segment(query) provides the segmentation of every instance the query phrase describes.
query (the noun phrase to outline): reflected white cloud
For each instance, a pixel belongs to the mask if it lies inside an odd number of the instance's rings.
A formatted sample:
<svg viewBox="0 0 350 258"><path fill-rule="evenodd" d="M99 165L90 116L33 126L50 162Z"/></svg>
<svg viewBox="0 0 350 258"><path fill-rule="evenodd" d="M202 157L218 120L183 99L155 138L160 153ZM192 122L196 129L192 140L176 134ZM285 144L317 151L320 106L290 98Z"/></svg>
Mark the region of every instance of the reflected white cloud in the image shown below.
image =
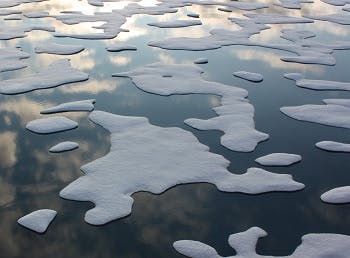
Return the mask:
<svg viewBox="0 0 350 258"><path fill-rule="evenodd" d="M17 160L16 154L17 146L16 142L17 140L17 134L13 132L7 131L5 132L1 132L0 135L0 151L1 149L0 158L0 167L4 168L8 168L13 166L16 164Z"/></svg>

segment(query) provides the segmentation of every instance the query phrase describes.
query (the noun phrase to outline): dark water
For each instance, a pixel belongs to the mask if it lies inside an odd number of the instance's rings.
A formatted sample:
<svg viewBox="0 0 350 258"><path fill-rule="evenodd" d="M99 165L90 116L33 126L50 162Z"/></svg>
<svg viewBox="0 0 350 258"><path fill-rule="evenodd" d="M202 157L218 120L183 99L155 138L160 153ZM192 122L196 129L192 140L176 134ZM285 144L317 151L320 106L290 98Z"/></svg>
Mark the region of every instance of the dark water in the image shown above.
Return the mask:
<svg viewBox="0 0 350 258"><path fill-rule="evenodd" d="M294 82L283 78L283 72L301 72L308 78L349 81L348 66L350 55L348 51L336 51L337 66L302 65L285 63L278 59L284 52L241 46L225 47L217 50L196 52L158 50L147 46L149 40L173 35L178 32L190 34L196 32L200 36L211 28L223 25L235 27L225 20L230 14L217 12L215 7L196 7L188 10L199 12L203 18L204 30L194 29L179 29L163 30L146 26L147 22L154 21L157 17L139 15L128 22L132 37L125 43L137 46L138 52L109 53L105 51L106 41L88 41L64 39L54 39L57 43L83 44L87 49L78 55L70 56L73 66L90 74L90 81L14 96L0 96L0 257L182 257L171 247L174 241L182 239L198 240L214 246L221 255L231 255L235 252L226 244L229 234L239 232L254 226L260 226L270 234L260 241L257 247L258 253L269 255L289 255L301 241L301 235L324 232L350 234L350 205L332 205L321 202L320 195L326 191L336 187L350 184L350 172L349 154L328 152L317 149L313 144L322 140L350 142L350 130L297 121L283 115L278 109L283 106L319 103L326 98L349 98L349 92L319 92L296 87ZM214 186L207 184L196 184L177 186L160 195L154 195L142 192L133 195L135 202L130 216L99 227L88 225L83 220L84 212L94 204L64 200L57 196L60 190L80 175L79 167L109 152L109 135L105 130L88 121L87 113L68 113L64 115L79 122L79 129L51 135L37 135L25 130L25 124L31 120L40 117L39 112L45 107L64 102L92 98L97 100L96 109L123 115L144 116L149 118L151 123L164 127L175 126L191 131L202 143L209 146L211 151L222 155L231 162L229 169L235 173L244 173L248 167L259 166L254 161L257 157L274 152L296 153L303 156L302 162L287 168L266 168L272 172L292 174L295 180L306 184L305 190L292 193L272 193L253 195L219 192ZM257 129L270 134L270 140L260 144L253 153L239 153L230 151L219 144L220 131L198 131L187 126L182 122L189 117L206 118L215 116L211 108L219 103L219 97L203 95L191 95L164 97L146 93L136 88L129 79L111 77L112 73L128 70L161 60L171 62L190 62L199 57L208 57L209 63L202 66L205 71L203 76L207 79L241 87L249 90L249 99L256 109L255 118ZM50 33L34 32L27 38L3 42L3 46L19 44L26 51L32 54L27 68L14 72L1 73L3 79L17 77L36 72L60 56L34 55L32 47L51 39ZM58 215L44 235L36 234L18 225L17 218L42 207L58 210ZM305 29L311 29L323 40L346 40L350 38L348 27L317 21L314 25L301 25ZM65 140L77 141L81 148L72 152L57 154L48 153L48 147ZM66 1L50 1L46 3L23 5L24 10L44 10L51 4L63 10L78 6L88 6L83 2L72 6ZM258 72L264 75L264 81L258 85L231 76L233 72L238 70ZM274 36L265 31L260 37L271 36L271 40L280 41L278 31L293 25L273 26ZM304 5L307 12L327 5L317 2L312 5ZM289 12L280 8L274 7L278 11ZM329 6L331 11L340 9ZM298 14L297 10L289 14Z"/></svg>

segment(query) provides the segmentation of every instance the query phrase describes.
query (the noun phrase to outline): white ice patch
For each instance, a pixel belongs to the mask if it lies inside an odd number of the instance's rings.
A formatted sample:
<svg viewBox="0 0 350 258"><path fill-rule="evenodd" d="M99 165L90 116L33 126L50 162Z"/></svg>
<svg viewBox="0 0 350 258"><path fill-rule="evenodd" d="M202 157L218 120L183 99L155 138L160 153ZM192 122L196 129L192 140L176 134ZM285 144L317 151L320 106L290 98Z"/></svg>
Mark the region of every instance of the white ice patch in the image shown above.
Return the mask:
<svg viewBox="0 0 350 258"><path fill-rule="evenodd" d="M53 210L47 209L41 209L43 210L38 210L24 216L20 218L17 222L21 225L29 229L39 233L44 233L57 214L57 212Z"/></svg>
<svg viewBox="0 0 350 258"><path fill-rule="evenodd" d="M246 231L230 235L228 241L229 245L236 251L236 255L229 256L225 258L274 258L272 257L286 258L346 258L350 252L350 236L346 235L325 233L311 234L304 235L302 238L302 242L291 255L285 256L267 256L256 253L256 246L259 238L267 236L267 233L262 229L258 227L252 227ZM189 240L181 240L175 242L173 245L178 252L188 257L197 258L224 258L223 256L220 256L214 248L201 242Z"/></svg>
<svg viewBox="0 0 350 258"><path fill-rule="evenodd" d="M261 165L268 166L289 166L295 163L300 162L302 158L301 156L296 154L282 153L273 153L268 155L267 155L256 159L255 161Z"/></svg>
<svg viewBox="0 0 350 258"><path fill-rule="evenodd" d="M84 50L84 48L83 46L75 45L64 45L55 43L45 42L45 44L38 46L35 48L35 52L38 53L43 53L61 55L71 55L76 54Z"/></svg>
<svg viewBox="0 0 350 258"><path fill-rule="evenodd" d="M24 13L23 15L28 18L42 18L49 17L49 13L47 12L41 11L43 12L36 12Z"/></svg>
<svg viewBox="0 0 350 258"><path fill-rule="evenodd" d="M46 1L48 0L0 0L0 8L5 8L17 6L24 3L32 3Z"/></svg>
<svg viewBox="0 0 350 258"><path fill-rule="evenodd" d="M345 128L350 129L350 108L344 106L336 105L302 105L304 106L284 107L280 108L281 112L288 116L298 120L316 123L332 126Z"/></svg>
<svg viewBox="0 0 350 258"><path fill-rule="evenodd" d="M27 123L26 128L31 131L40 134L46 134L55 133L59 132L73 129L78 127L78 123L67 118L66 117L56 116L57 117L53 117L38 119L34 120Z"/></svg>
<svg viewBox="0 0 350 258"><path fill-rule="evenodd" d="M202 22L199 20L176 20L172 21L156 22L148 23L149 26L152 26L160 28L173 28L188 27L198 25L202 25Z"/></svg>
<svg viewBox="0 0 350 258"><path fill-rule="evenodd" d="M291 9L301 9L301 4L304 3L312 3L315 1L311 0L279 0L279 2L277 3L275 3L275 5L280 6L284 8Z"/></svg>
<svg viewBox="0 0 350 258"><path fill-rule="evenodd" d="M206 58L199 58L195 60L194 63L197 64L204 64L208 63L208 59Z"/></svg>
<svg viewBox="0 0 350 258"><path fill-rule="evenodd" d="M21 78L17 78L6 80L0 81L0 94L18 94L40 89L50 88L70 83L84 81L89 78L88 74L71 67L70 62L66 59L63 59L55 61L46 68L42 69L39 73L31 75Z"/></svg>
<svg viewBox="0 0 350 258"><path fill-rule="evenodd" d="M337 204L350 203L350 186L345 186L341 187L335 188L322 194L321 197L322 201L329 203ZM349 252L346 253L349 254Z"/></svg>
<svg viewBox="0 0 350 258"><path fill-rule="evenodd" d="M147 92L165 96L180 94L210 94L222 96L221 102L221 106L212 108L219 116L206 120L192 118L185 120L185 123L200 130L219 130L225 132L221 139L221 144L226 147L235 151L248 152L253 151L258 143L267 139L269 135L255 130L254 119L254 107L250 104L246 98L248 94L246 90L239 88L215 82L207 81L201 78L201 75L204 71L199 67L194 65L154 63L132 71L114 74L113 76L131 78L135 85L142 90Z"/></svg>
<svg viewBox="0 0 350 258"><path fill-rule="evenodd" d="M304 79L303 75L299 73L286 73L288 74L284 74L284 77L288 79L293 80L295 81L297 86L304 88L316 90L339 90L350 91L350 83L344 82L331 81L323 80L316 80Z"/></svg>
<svg viewBox="0 0 350 258"><path fill-rule="evenodd" d="M111 45L106 48L107 51L111 52L115 52L130 51L136 51L137 49L137 47L130 45L121 45L117 44L115 45Z"/></svg>
<svg viewBox="0 0 350 258"><path fill-rule="evenodd" d="M200 143L192 133L176 127L166 128L160 127L150 124L147 118L120 116L100 111L94 111L88 116L91 120L111 132L111 149L107 155L81 167L84 175L71 183L59 193L61 197L72 200L93 202L96 206L85 214L85 221L91 224L100 225L130 214L133 202L132 193L143 191L159 194L176 185L183 184L204 182L214 184L219 190L227 192L240 192L252 194L274 191L295 191L304 188L303 184L294 181L290 175L273 173L257 168L251 168L244 174L233 174L226 170L230 162L223 157L210 152L208 147Z"/></svg>
<svg viewBox="0 0 350 258"><path fill-rule="evenodd" d="M71 102L63 103L54 107L43 110L39 113L44 114L49 114L63 112L82 111L92 111L94 108L95 99L88 99L90 100L75 101Z"/></svg>
<svg viewBox="0 0 350 258"><path fill-rule="evenodd" d="M0 40L8 40L16 38L21 38L26 37L26 33L31 31L38 30L50 32L54 32L55 28L51 26L43 25L37 25L19 24L21 25L11 26L1 26L0 29Z"/></svg>
<svg viewBox="0 0 350 258"><path fill-rule="evenodd" d="M25 62L21 60L24 59L31 57L28 53L24 52L19 48L3 48L1 49L0 50L0 72L2 72L16 70L23 68L27 66Z"/></svg>
<svg viewBox="0 0 350 258"><path fill-rule="evenodd" d="M343 106L348 107L350 108L350 99L324 99L323 102L327 104L330 104Z"/></svg>
<svg viewBox="0 0 350 258"><path fill-rule="evenodd" d="M327 141L322 141L315 144L316 146L317 147L323 150L337 152L350 152L350 144L340 143L341 142Z"/></svg>
<svg viewBox="0 0 350 258"><path fill-rule="evenodd" d="M343 25L350 25L350 15L349 15L346 13L333 13L335 14L321 15L315 15L311 14L305 15L304 16L311 19L318 20L327 21L337 23Z"/></svg>
<svg viewBox="0 0 350 258"><path fill-rule="evenodd" d="M78 148L79 146L79 144L75 142L67 141L63 142L62 142L54 146L49 149L49 152L56 153L58 153L70 151Z"/></svg>
<svg viewBox="0 0 350 258"><path fill-rule="evenodd" d="M259 82L263 81L263 77L262 75L258 73L254 73L245 71L236 71L238 72L234 72L233 75L239 78L253 82Z"/></svg>

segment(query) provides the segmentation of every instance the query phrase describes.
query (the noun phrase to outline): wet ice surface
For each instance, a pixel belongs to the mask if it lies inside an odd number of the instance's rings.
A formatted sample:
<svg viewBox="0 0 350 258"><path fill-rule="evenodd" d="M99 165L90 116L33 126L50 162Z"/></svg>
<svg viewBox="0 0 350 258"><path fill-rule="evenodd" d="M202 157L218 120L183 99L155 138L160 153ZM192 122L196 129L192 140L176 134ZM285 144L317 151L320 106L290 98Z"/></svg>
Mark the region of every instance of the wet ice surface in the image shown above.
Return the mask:
<svg viewBox="0 0 350 258"><path fill-rule="evenodd" d="M296 154L282 153L274 153L267 155L259 158L255 160L258 163L265 166L288 166L301 161L302 157L301 156Z"/></svg>
<svg viewBox="0 0 350 258"><path fill-rule="evenodd" d="M88 74L71 67L70 62L66 59L62 59L52 63L47 67L43 69L39 72L35 74L21 78L17 78L6 80L0 81L0 94L18 94L36 90L50 88L59 86L64 84L83 81L89 78Z"/></svg>
<svg viewBox="0 0 350 258"><path fill-rule="evenodd" d="M219 116L206 120L192 118L186 119L185 123L197 129L204 130L219 130L225 132L221 139L221 144L226 147L232 150L244 152L248 152L253 151L258 143L268 139L268 135L254 129L254 109L247 99L247 91L243 89L215 82L206 81L201 78L201 74L204 72L200 67L191 65L155 63L129 72L117 73L112 76L119 77L127 77L131 78L135 85L144 91L165 96L177 94L212 94L221 96L221 106L217 107L213 109Z"/></svg>
<svg viewBox="0 0 350 258"><path fill-rule="evenodd" d="M67 142L62 142L50 148L49 151L53 153L59 153L73 150L78 148L79 146L79 144L75 142L65 141Z"/></svg>
<svg viewBox="0 0 350 258"><path fill-rule="evenodd" d="M41 209L43 210L38 210L24 216L19 219L18 218L18 223L23 226L38 233L44 233L47 229L50 224L56 216L57 212L53 210L47 209Z"/></svg>
<svg viewBox="0 0 350 258"><path fill-rule="evenodd" d="M350 152L350 144L343 143L331 141L322 141L315 144L318 148L319 148L323 150L337 152Z"/></svg>
<svg viewBox="0 0 350 258"><path fill-rule="evenodd" d="M60 192L60 196L67 199L93 202L96 206L85 214L85 221L91 224L98 225L104 224L118 218L125 217L131 213L133 201L132 194L140 191L144 191L159 194L176 185L181 184L205 182L213 184L221 191L230 192L240 192L252 194L274 191L294 191L302 189L304 185L294 181L290 175L273 173L257 168L250 168L246 173L241 175L233 174L225 169L230 164L224 157L210 152L208 147L200 143L190 132L175 127L165 128L151 125L145 117L132 117L120 116L100 111L95 111L90 114L91 120L108 130L111 134L111 150L107 155L81 167L85 175L71 183Z"/></svg>
<svg viewBox="0 0 350 258"><path fill-rule="evenodd" d="M228 239L228 244L236 251L236 255L230 256L228 257L251 258L285 257L296 258L308 257L311 258L325 258L329 257L338 258L345 258L350 251L350 236L338 234L329 234L325 233L321 234L307 234L302 237L302 242L291 255L285 256L268 256L257 254L256 250L256 246L259 239L268 235L263 229L257 227L253 227L243 232L230 235ZM219 255L213 247L197 241L185 240L175 241L173 245L178 252L188 257L197 258L219 258L224 256Z"/></svg>
<svg viewBox="0 0 350 258"><path fill-rule="evenodd" d="M261 82L263 80L263 76L261 74L249 72L243 71L236 71L238 72L234 72L233 75L242 79L243 79L254 82Z"/></svg>
<svg viewBox="0 0 350 258"><path fill-rule="evenodd" d="M54 116L56 117L51 117L47 118L37 119L29 122L26 126L27 129L35 133L44 134L56 133L59 132L73 129L79 126L78 125L77 123L65 117L59 116Z"/></svg>
<svg viewBox="0 0 350 258"><path fill-rule="evenodd" d="M95 99L88 99L90 100L85 100L69 102L60 104L54 107L49 108L41 111L40 113L43 114L48 114L64 112L81 111L92 111L94 108Z"/></svg>
<svg viewBox="0 0 350 258"><path fill-rule="evenodd" d="M326 192L323 194L321 196L322 201L329 203L338 204L349 203L350 201L350 186L343 186L345 187L341 187L335 188Z"/></svg>
<svg viewBox="0 0 350 258"><path fill-rule="evenodd" d="M69 55L76 54L84 50L84 48L83 46L75 45L64 45L53 43L45 43L45 44L38 46L35 48L35 52L38 53L44 53L60 55Z"/></svg>

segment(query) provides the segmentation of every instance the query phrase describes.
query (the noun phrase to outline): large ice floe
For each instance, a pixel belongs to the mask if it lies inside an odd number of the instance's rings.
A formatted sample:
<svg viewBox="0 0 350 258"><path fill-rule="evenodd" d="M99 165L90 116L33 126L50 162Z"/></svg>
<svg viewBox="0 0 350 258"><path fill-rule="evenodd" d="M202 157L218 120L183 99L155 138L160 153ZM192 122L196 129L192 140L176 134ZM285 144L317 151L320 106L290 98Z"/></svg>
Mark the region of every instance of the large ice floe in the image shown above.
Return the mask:
<svg viewBox="0 0 350 258"><path fill-rule="evenodd" d="M84 50L84 48L83 46L75 45L65 45L54 43L48 43L46 42L45 44L35 47L35 52L38 53L43 53L61 55L69 55L76 54Z"/></svg>
<svg viewBox="0 0 350 258"><path fill-rule="evenodd" d="M147 118L121 116L99 111L93 111L89 117L92 121L108 130L111 134L111 149L107 155L81 167L84 175L72 182L59 193L61 197L72 200L93 202L96 206L85 213L85 221L91 224L100 225L125 216L131 213L133 201L132 194L137 192L144 191L159 194L176 185L191 183L210 183L215 185L219 190L227 192L239 192L253 194L275 191L295 191L304 188L303 184L294 181L290 175L273 173L257 168L251 168L244 174L233 174L226 169L230 163L224 157L210 152L208 147L200 143L192 133L176 127L164 128L150 124Z"/></svg>
<svg viewBox="0 0 350 258"><path fill-rule="evenodd" d="M40 134L47 134L60 132L70 130L75 128L78 127L78 123L69 119L65 117L60 116L56 116L54 117L53 117L38 119L31 121L27 123L26 128L31 131Z"/></svg>
<svg viewBox="0 0 350 258"><path fill-rule="evenodd" d="M341 187L338 187L328 191L321 195L322 202L323 201L329 203L337 204L350 203L350 186L345 186Z"/></svg>
<svg viewBox="0 0 350 258"><path fill-rule="evenodd" d="M260 157L255 160L258 163L265 166L289 166L295 163L300 162L302 158L300 155L287 153L273 153L265 156Z"/></svg>
<svg viewBox="0 0 350 258"><path fill-rule="evenodd" d="M40 89L50 88L70 83L84 81L89 78L88 74L71 67L70 62L66 59L61 59L52 63L47 67L43 69L38 73L21 78L17 78L0 81L0 94L18 94Z"/></svg>
<svg viewBox="0 0 350 258"><path fill-rule="evenodd" d="M187 64L176 64L154 63L137 69L132 71L113 74L113 76L122 77L129 77L137 87L144 91L160 95L167 96L177 94L212 94L221 96L221 106L212 108L219 116L206 120L192 118L184 120L186 124L200 130L219 130L225 132L221 139L221 144L226 147L235 151L248 152L253 151L258 143L267 139L269 135L255 130L254 121L254 107L250 104L246 98L248 94L246 90L216 82L207 81L201 78L201 75L204 71L198 66Z"/></svg>
<svg viewBox="0 0 350 258"><path fill-rule="evenodd" d="M268 235L263 229L257 227L253 227L245 231L230 235L228 239L228 243L236 252L236 254L225 258L271 258L275 257L286 258L345 258L349 257L350 249L350 236L340 234L320 233L303 235L301 244L297 247L291 255L285 256L269 256L261 255L256 252L256 246L259 239ZM223 258L224 256L219 255L214 248L199 241L185 240L175 241L173 245L178 252L188 257L195 258Z"/></svg>
<svg viewBox="0 0 350 258"><path fill-rule="evenodd" d="M350 144L343 143L332 141L320 141L322 142L318 142L314 145L317 145L315 146L323 150L337 152L350 152Z"/></svg>
<svg viewBox="0 0 350 258"><path fill-rule="evenodd" d="M288 74L284 74L284 77L288 79L293 80L295 81L297 86L304 88L316 90L339 90L350 91L350 83L346 82L331 81L323 80L316 80L304 79L303 75L299 73L286 73ZM349 101L349 107L350 105L350 99Z"/></svg>
<svg viewBox="0 0 350 258"><path fill-rule="evenodd" d="M69 102L63 103L58 105L54 107L48 108L39 112L42 114L48 114L64 112L88 111L92 111L94 108L95 99L87 99L89 100L84 100Z"/></svg>
<svg viewBox="0 0 350 258"><path fill-rule="evenodd" d="M44 233L47 229L50 224L56 216L57 212L53 210L47 209L41 209L43 210L38 210L24 216L19 219L18 218L18 223L23 226L29 229L39 233Z"/></svg>

